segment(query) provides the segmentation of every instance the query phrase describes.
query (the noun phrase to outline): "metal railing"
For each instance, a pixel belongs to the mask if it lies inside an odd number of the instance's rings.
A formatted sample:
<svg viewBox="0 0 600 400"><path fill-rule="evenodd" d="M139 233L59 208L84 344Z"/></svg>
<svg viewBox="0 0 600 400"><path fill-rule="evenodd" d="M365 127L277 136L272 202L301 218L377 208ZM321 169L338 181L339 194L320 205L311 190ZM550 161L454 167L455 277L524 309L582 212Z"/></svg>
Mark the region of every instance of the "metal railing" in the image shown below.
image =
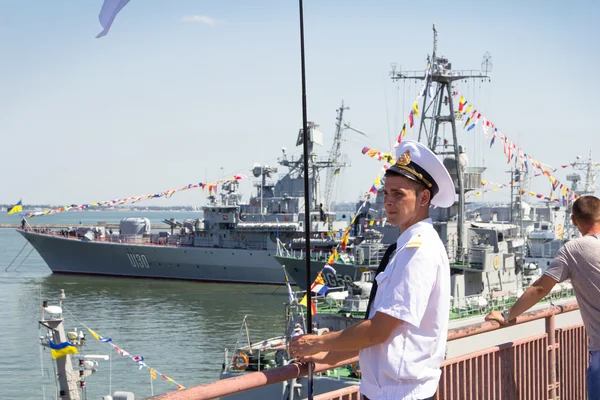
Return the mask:
<svg viewBox="0 0 600 400"><path fill-rule="evenodd" d="M346 264L357 266L370 266L377 267L381 261L383 254L374 251L370 251L365 254L364 259L360 262L357 261L354 254L346 253L340 253L337 263ZM277 252L276 254L281 257L297 259L304 259L306 252L302 249L287 249L282 246L278 245ZM326 265L331 254L331 251L319 250L321 251L310 251L310 257L311 261L321 262Z"/></svg>
<svg viewBox="0 0 600 400"><path fill-rule="evenodd" d="M555 315L578 310L577 302L571 302L560 306L553 306L527 313L517 318L509 327L545 318L545 333L515 341L447 360L442 365L442 374L436 398L449 400L458 399L513 399L517 400L554 399L567 399L586 398L576 393L585 393L585 370L587 366L587 342L583 325L566 328L555 329ZM451 330L448 335L448 342L501 328L497 322L485 322Z"/></svg>
<svg viewBox="0 0 600 400"><path fill-rule="evenodd" d="M222 239L216 244L212 238L195 237L195 244L188 243L185 238L179 236L159 237L155 235L143 234L106 234L106 235L94 237L93 242L100 242L117 243L135 245L183 247L194 247L210 249L213 248L222 248L246 250L267 250L267 240L246 240L243 235L235 240ZM65 231L58 231L50 229L33 228L28 230L32 232L44 235L79 241L83 240L83 235L77 234L73 231L69 232Z"/></svg>
<svg viewBox="0 0 600 400"><path fill-rule="evenodd" d="M555 315L579 310L576 301L529 312L517 318L508 326L513 326L545 318L545 333L518 340L447 360L442 365L442 374L435 400L504 399L526 400L545 399L584 399L586 394L585 373L587 366L587 337L582 325L555 329ZM153 397L151 399L181 400L186 399L204 400L217 398L305 376L309 372L306 364L291 364L286 366L247 374ZM496 322L487 321L449 330L448 342L504 328ZM359 399L359 386L349 387L314 397L319 400ZM359 359L355 357L332 366L317 364L314 369L315 373L355 363Z"/></svg>

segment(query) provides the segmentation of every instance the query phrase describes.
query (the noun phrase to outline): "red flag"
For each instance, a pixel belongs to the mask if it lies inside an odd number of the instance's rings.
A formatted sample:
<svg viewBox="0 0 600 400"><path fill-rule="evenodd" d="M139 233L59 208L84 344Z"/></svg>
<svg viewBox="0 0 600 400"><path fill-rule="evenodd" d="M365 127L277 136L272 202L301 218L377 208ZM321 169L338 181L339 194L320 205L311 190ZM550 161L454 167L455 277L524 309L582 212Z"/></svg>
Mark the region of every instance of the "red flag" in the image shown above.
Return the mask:
<svg viewBox="0 0 600 400"><path fill-rule="evenodd" d="M411 111L409 115L409 126L412 128L414 125L414 121L413 112Z"/></svg>

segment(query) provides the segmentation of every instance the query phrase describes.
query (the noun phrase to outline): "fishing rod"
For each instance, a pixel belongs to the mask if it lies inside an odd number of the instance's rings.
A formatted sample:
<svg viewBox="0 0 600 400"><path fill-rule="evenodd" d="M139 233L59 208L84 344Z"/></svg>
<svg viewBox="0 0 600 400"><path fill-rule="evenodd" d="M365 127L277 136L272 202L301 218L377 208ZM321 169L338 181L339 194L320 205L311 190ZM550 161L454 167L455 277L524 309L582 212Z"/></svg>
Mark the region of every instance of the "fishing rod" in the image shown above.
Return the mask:
<svg viewBox="0 0 600 400"><path fill-rule="evenodd" d="M306 285L307 289L306 293L307 305L307 330L312 328L312 303L310 287L311 283L310 250L310 231L311 223L310 218L311 204L309 182L309 156L308 151L309 147L308 143L309 137L307 115L306 92L305 50L304 47L304 29L303 0L299 0L300 49L301 61L302 108L303 130L303 155L304 185L305 219L304 223L305 239L305 251ZM308 363L308 373L307 388L309 400L313 400L313 363Z"/></svg>

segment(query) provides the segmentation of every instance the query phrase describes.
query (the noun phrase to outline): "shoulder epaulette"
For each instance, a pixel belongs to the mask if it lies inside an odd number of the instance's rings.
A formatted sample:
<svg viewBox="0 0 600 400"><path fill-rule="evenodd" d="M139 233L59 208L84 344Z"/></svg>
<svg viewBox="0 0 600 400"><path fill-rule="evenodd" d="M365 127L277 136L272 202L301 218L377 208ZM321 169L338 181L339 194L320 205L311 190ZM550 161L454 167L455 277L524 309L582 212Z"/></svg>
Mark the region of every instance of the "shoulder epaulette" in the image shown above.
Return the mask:
<svg viewBox="0 0 600 400"><path fill-rule="evenodd" d="M409 240L405 246L406 247L410 248L419 247L423 244L421 234L419 234L417 235L410 238L412 239Z"/></svg>

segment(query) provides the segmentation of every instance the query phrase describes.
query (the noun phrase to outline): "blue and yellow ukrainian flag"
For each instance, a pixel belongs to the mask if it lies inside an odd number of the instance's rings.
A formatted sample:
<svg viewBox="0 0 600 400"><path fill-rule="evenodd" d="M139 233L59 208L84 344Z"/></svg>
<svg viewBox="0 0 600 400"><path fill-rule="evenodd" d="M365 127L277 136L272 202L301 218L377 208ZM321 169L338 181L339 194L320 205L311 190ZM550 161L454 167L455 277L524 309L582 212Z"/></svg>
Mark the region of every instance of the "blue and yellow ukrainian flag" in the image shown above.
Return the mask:
<svg viewBox="0 0 600 400"><path fill-rule="evenodd" d="M19 212L22 212L22 200L18 200L20 201L15 205L7 209L7 213L8 215Z"/></svg>
<svg viewBox="0 0 600 400"><path fill-rule="evenodd" d="M68 354L78 354L77 348L72 344L68 342L64 342L59 344L56 344L50 340L49 340L52 356L55 359L66 356Z"/></svg>

